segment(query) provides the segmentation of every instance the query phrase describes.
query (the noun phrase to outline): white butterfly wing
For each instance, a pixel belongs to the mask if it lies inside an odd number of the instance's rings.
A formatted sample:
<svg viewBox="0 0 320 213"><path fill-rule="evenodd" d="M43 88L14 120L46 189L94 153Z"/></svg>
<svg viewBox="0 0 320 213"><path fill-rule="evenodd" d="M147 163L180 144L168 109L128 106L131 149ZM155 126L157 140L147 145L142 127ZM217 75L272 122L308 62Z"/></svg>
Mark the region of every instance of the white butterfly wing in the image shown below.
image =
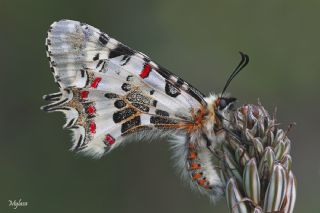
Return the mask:
<svg viewBox="0 0 320 213"><path fill-rule="evenodd" d="M187 125L192 125L193 121L192 113L200 109L206 104L201 93L184 81L158 65L143 54L124 45L92 26L75 21L65 20L53 23L50 27L46 41L47 53L55 80L60 87L61 92L45 96L46 100L54 101L42 108L47 111L63 111L66 115L67 121L65 127L74 130L74 141L72 149L86 153L95 157L99 157L121 144L125 136L141 131L162 130L178 130Z"/></svg>

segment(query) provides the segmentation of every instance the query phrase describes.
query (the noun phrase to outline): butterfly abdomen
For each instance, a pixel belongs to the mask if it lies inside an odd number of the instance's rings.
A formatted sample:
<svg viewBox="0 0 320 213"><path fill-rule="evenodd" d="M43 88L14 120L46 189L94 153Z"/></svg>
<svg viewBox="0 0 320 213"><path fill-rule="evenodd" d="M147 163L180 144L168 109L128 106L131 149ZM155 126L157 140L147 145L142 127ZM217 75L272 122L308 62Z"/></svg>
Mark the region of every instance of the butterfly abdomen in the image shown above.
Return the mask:
<svg viewBox="0 0 320 213"><path fill-rule="evenodd" d="M190 185L192 189L198 190L200 192L209 196L212 201L217 200L223 193L223 186L218 175L216 170L212 163L211 154L206 145L205 139L198 133L194 132L186 136L177 136L171 141L173 146L174 154L174 159L178 168L181 172L183 179Z"/></svg>

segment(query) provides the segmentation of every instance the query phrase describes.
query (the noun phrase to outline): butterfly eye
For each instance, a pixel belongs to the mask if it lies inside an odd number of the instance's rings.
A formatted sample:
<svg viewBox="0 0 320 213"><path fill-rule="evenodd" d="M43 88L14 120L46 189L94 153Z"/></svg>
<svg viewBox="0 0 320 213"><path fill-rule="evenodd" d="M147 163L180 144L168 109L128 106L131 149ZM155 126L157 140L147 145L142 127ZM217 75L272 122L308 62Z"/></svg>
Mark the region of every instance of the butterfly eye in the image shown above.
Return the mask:
<svg viewBox="0 0 320 213"><path fill-rule="evenodd" d="M219 108L220 110L225 108L227 105L227 101L225 99L221 98L219 102Z"/></svg>

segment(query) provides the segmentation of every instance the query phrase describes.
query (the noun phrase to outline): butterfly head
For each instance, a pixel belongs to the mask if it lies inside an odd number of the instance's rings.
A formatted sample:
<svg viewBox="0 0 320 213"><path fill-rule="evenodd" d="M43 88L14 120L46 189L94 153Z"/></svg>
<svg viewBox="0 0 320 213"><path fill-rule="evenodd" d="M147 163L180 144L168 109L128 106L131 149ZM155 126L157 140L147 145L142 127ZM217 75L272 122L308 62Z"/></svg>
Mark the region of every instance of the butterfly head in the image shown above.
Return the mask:
<svg viewBox="0 0 320 213"><path fill-rule="evenodd" d="M229 126L226 124L228 123L230 119L230 115L234 109L235 103L237 99L233 97L223 96L214 95L210 95L206 100L207 104L207 110L209 115L208 119L212 121L213 128L215 132L219 132L223 130L225 126Z"/></svg>
<svg viewBox="0 0 320 213"><path fill-rule="evenodd" d="M236 98L232 97L220 97L216 99L215 104L215 111L220 111L220 112L225 110L229 110L230 108L232 109L234 105L234 103L236 100Z"/></svg>
<svg viewBox="0 0 320 213"><path fill-rule="evenodd" d="M231 97L224 95L224 96L212 94L204 99L207 104L206 115L203 120L204 126L203 130L209 140L213 143L213 141L219 142L225 139L226 134L226 130L228 130L230 125L230 121L232 120L232 115L235 109L236 98Z"/></svg>
<svg viewBox="0 0 320 213"><path fill-rule="evenodd" d="M229 121L230 114L234 109L236 98L232 97L218 97L213 104L214 111L215 117L215 130L218 131L222 129L223 129L224 125L223 125L224 123Z"/></svg>

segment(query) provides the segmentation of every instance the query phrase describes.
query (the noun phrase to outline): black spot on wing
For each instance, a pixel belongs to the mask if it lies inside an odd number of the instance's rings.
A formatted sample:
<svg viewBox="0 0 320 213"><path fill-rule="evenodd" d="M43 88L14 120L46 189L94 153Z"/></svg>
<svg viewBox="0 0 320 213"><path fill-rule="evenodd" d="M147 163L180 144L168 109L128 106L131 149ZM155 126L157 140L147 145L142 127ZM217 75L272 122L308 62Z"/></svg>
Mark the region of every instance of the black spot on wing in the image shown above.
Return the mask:
<svg viewBox="0 0 320 213"><path fill-rule="evenodd" d="M202 97L204 96L199 92L191 87L189 87L187 91L187 93L197 100L199 102L206 105L206 103L203 99Z"/></svg>
<svg viewBox="0 0 320 213"><path fill-rule="evenodd" d="M118 100L114 102L114 106L119 109L120 109L126 106L126 105L125 101L121 100Z"/></svg>
<svg viewBox="0 0 320 213"><path fill-rule="evenodd" d="M131 108L126 108L126 109L119 111L113 114L113 119L115 123L118 123L130 117L136 113L138 112L135 109Z"/></svg>
<svg viewBox="0 0 320 213"><path fill-rule="evenodd" d="M81 134L78 140L77 144L75 148L75 150L79 150L79 149L81 146L82 141L83 137L83 135Z"/></svg>
<svg viewBox="0 0 320 213"><path fill-rule="evenodd" d="M122 87L121 85L122 90L126 91L127 92L131 90L131 85L127 83L123 83Z"/></svg>
<svg viewBox="0 0 320 213"><path fill-rule="evenodd" d="M109 99L119 98L119 96L117 94L113 93L105 93L104 96Z"/></svg>
<svg viewBox="0 0 320 213"><path fill-rule="evenodd" d="M133 103L138 103L148 105L150 105L150 98L145 96L140 92L135 90L134 90L127 95L127 100Z"/></svg>
<svg viewBox="0 0 320 213"><path fill-rule="evenodd" d="M80 71L81 73L81 77L84 78L85 74L85 70L81 69Z"/></svg>
<svg viewBox="0 0 320 213"><path fill-rule="evenodd" d="M68 122L69 123L65 125L66 130L67 129L70 128L75 120L75 118L72 119Z"/></svg>
<svg viewBox="0 0 320 213"><path fill-rule="evenodd" d="M88 77L87 77L86 84L85 82L85 87L87 87L88 86L90 82L90 78ZM88 73L88 71L86 71L86 76L87 76L89 76Z"/></svg>
<svg viewBox="0 0 320 213"><path fill-rule="evenodd" d="M128 75L126 79L128 81L130 81L133 76L134 75Z"/></svg>
<svg viewBox="0 0 320 213"><path fill-rule="evenodd" d="M167 80L166 81L165 90L166 94L172 97L176 97L181 94L180 90L175 86Z"/></svg>
<svg viewBox="0 0 320 213"><path fill-rule="evenodd" d="M141 125L141 121L140 116L137 116L132 119L122 124L121 129L121 133L124 133L129 130L133 128L134 127Z"/></svg>
<svg viewBox="0 0 320 213"><path fill-rule="evenodd" d="M61 106L68 101L68 98L66 98L58 102L51 104L41 107L42 110L47 111L56 110L56 107ZM66 110L71 110L68 108L66 108Z"/></svg>
<svg viewBox="0 0 320 213"><path fill-rule="evenodd" d="M149 63L151 61L149 57L144 54L140 52L140 55L144 58L142 59L146 62L144 63Z"/></svg>
<svg viewBox="0 0 320 213"><path fill-rule="evenodd" d="M61 78L58 74L57 76L56 74L55 79L57 82L61 82Z"/></svg>
<svg viewBox="0 0 320 213"><path fill-rule="evenodd" d="M109 54L109 58L114 58L122 55L126 56L130 56L134 54L134 51L128 47L120 43L118 43L117 47L115 49L111 50Z"/></svg>
<svg viewBox="0 0 320 213"><path fill-rule="evenodd" d="M174 124L178 123L176 121L169 118L158 116L151 116L150 119L150 123L157 125L166 124Z"/></svg>
<svg viewBox="0 0 320 213"><path fill-rule="evenodd" d="M95 61L99 60L99 53L97 53L93 58L94 62Z"/></svg>
<svg viewBox="0 0 320 213"><path fill-rule="evenodd" d="M52 109L48 109L44 111L48 112L61 111L68 111L71 109L68 107L56 107ZM41 108L43 110L45 109Z"/></svg>
<svg viewBox="0 0 320 213"><path fill-rule="evenodd" d="M150 110L148 106L142 104L136 103L132 103L133 106L140 110L144 112L149 112L149 110Z"/></svg>
<svg viewBox="0 0 320 213"><path fill-rule="evenodd" d="M156 107L158 102L156 101L158 100L153 100L152 104L155 108Z"/></svg>
<svg viewBox="0 0 320 213"><path fill-rule="evenodd" d="M96 115L92 114L87 114L87 119L91 119L96 117Z"/></svg>
<svg viewBox="0 0 320 213"><path fill-rule="evenodd" d="M157 68L158 73L166 79L169 79L170 76L173 75L170 71L163 67L159 65L158 64L159 68L158 70Z"/></svg>
<svg viewBox="0 0 320 213"><path fill-rule="evenodd" d="M188 93L194 98L202 104L205 105L207 105L203 98L205 95L203 94L192 86L192 85L178 77L177 82L173 82L180 88L185 82L187 84L189 88L188 89L186 92ZM166 79L170 79L170 76L175 76L175 75L165 68L159 65L158 64L159 68L157 69L156 69L158 73Z"/></svg>
<svg viewBox="0 0 320 213"><path fill-rule="evenodd" d="M104 33L101 33L99 38L99 42L104 46L108 43L109 39Z"/></svg>
<svg viewBox="0 0 320 213"><path fill-rule="evenodd" d="M99 60L99 61L96 66L97 69L104 61L103 60Z"/></svg>
<svg viewBox="0 0 320 213"><path fill-rule="evenodd" d="M176 83L178 87L180 87L185 83L182 79L178 77L177 82Z"/></svg>
<svg viewBox="0 0 320 213"><path fill-rule="evenodd" d="M126 65L130 60L132 58L128 55L126 55L120 60L124 62L120 65L122 66Z"/></svg>
<svg viewBox="0 0 320 213"><path fill-rule="evenodd" d="M158 109L157 108L155 112L156 114L156 115L168 117L169 115L169 113L165 111Z"/></svg>
<svg viewBox="0 0 320 213"><path fill-rule="evenodd" d="M47 101L55 101L60 100L60 99L62 95L62 93L58 92L60 93L55 93L47 95L46 95L42 98Z"/></svg>

